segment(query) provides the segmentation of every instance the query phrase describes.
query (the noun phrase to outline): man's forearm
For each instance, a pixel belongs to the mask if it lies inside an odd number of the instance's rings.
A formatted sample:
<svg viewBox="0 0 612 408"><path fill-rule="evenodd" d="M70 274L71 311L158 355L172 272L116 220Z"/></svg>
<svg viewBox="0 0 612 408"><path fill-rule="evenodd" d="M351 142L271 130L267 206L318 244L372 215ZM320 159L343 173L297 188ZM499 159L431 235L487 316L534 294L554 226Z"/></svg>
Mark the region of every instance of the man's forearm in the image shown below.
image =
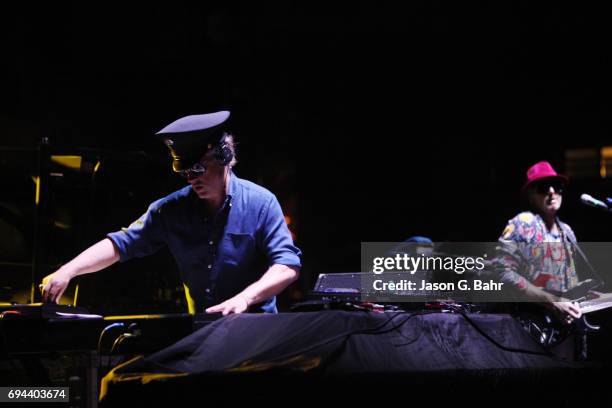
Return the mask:
<svg viewBox="0 0 612 408"><path fill-rule="evenodd" d="M519 267L519 262L515 260L513 256L507 256L503 257L497 257L494 263L496 263L501 273L499 278L501 282L515 287L527 300L549 302L554 300L554 297L541 288L536 286L517 271Z"/></svg>
<svg viewBox="0 0 612 408"><path fill-rule="evenodd" d="M53 273L43 278L40 285L43 301L59 302L64 292L68 286L72 278L79 275L98 271L111 265L119 260L119 254L111 240L107 238L88 248L72 260Z"/></svg>
<svg viewBox="0 0 612 408"><path fill-rule="evenodd" d="M66 271L73 277L84 274L95 272L105 268L113 264L119 260L119 254L116 248L110 239L105 238L85 250L72 260L60 268L60 270Z"/></svg>
<svg viewBox="0 0 612 408"><path fill-rule="evenodd" d="M293 266L289 266L278 264L274 264L269 268L259 280L249 286L238 295L246 300L248 305L256 304L272 297L278 294L292 283L298 279L299 275L299 268Z"/></svg>
<svg viewBox="0 0 612 408"><path fill-rule="evenodd" d="M524 293L530 300L546 302L552 302L556 300L555 296L547 292L543 289L532 284L531 282L527 281L524 289L522 289Z"/></svg>

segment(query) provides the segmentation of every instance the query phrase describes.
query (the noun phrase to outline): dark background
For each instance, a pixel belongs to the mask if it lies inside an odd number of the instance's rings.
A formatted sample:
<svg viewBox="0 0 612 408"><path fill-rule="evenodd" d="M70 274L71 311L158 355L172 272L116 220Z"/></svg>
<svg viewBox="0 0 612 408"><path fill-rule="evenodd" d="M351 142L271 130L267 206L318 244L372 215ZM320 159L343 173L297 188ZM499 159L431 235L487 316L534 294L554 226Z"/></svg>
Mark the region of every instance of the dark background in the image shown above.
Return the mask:
<svg viewBox="0 0 612 408"><path fill-rule="evenodd" d="M232 126L239 142L237 174L266 186L279 196L304 255L301 281L284 295L284 305L303 296L319 273L358 270L361 241L401 241L413 235L425 235L436 241L496 241L507 220L523 209L519 193L527 167L539 160L550 160L558 171L570 171L566 153L569 149L611 146L609 15L592 5L521 2L462 3L427 0L399 6L391 2L312 3L292 1L188 4L157 6L150 4L25 4L1 14L0 116L1 174L0 204L2 297L15 300L29 289L34 215L32 175L36 174L36 145L45 136L53 148L102 163L99 173L54 169L64 175L51 177L44 262L41 277L111 231L126 226L144 212L149 203L181 186L182 181L170 173L169 158L151 134L181 116L224 109L232 110ZM175 310L182 309L179 281L170 255L165 250L155 256L116 266L106 273L81 277L80 302L98 311ZM608 241L612 217L580 205L577 197L585 191L599 198L612 195L610 179L598 177L599 158L586 164L586 176L574 178L560 214L582 241Z"/></svg>

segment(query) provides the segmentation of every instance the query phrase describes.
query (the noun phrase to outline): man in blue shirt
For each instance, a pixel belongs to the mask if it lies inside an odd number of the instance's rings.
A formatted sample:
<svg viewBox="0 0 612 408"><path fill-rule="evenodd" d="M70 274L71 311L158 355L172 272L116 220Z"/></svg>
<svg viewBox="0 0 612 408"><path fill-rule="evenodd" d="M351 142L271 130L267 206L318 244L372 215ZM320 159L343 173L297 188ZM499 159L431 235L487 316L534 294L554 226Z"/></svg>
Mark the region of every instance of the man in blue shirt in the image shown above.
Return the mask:
<svg viewBox="0 0 612 408"><path fill-rule="evenodd" d="M74 276L97 271L107 267L118 261L122 262L154 253L164 245L168 246L176 261L184 284L190 313L201 312L230 314L258 309L265 312L276 312L275 296L299 277L301 251L294 245L278 201L272 193L260 186L235 176L231 168L236 163L233 136L224 131L230 112L222 111L209 114L188 116L177 120L156 134L168 147L173 158L173 170L187 179L189 185L151 204L145 214L127 228L108 234L106 238L86 250L42 281L43 300L57 302Z"/></svg>

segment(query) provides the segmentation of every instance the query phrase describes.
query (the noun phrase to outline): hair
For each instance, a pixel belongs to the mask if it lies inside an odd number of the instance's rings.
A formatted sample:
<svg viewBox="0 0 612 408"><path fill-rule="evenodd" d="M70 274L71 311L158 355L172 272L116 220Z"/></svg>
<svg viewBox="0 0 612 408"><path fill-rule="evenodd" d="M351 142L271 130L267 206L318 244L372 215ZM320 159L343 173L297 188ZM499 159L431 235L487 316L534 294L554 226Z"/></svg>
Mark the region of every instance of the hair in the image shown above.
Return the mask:
<svg viewBox="0 0 612 408"><path fill-rule="evenodd" d="M528 186L522 191L522 199L525 206L530 210L535 212L537 208L535 206L533 203L533 197L535 190L535 186L532 184Z"/></svg>

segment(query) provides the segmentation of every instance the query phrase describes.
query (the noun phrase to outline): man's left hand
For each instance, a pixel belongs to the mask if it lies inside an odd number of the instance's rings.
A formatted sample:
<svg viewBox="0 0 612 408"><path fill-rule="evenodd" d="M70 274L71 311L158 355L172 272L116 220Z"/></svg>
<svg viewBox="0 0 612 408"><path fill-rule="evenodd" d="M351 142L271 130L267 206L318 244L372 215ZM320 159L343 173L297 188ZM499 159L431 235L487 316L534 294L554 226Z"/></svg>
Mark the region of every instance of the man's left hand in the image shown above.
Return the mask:
<svg viewBox="0 0 612 408"><path fill-rule="evenodd" d="M222 313L224 316L233 313L243 313L248 309L249 305L247 300L244 296L237 295L217 305L210 307L206 309L206 313Z"/></svg>

